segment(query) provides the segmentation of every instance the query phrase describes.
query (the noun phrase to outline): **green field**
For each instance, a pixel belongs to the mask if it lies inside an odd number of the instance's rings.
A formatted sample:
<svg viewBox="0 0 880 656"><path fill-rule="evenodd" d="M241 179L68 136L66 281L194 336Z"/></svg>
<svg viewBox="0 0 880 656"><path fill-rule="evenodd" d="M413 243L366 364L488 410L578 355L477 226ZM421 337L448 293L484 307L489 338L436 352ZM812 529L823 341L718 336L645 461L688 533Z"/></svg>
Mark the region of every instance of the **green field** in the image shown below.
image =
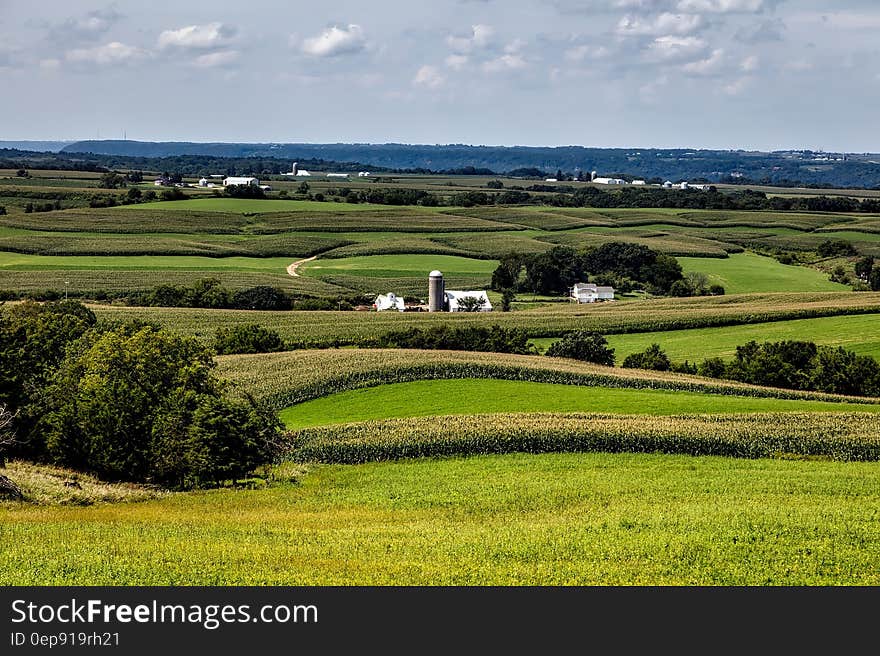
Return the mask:
<svg viewBox="0 0 880 656"><path fill-rule="evenodd" d="M733 254L728 259L678 258L685 273L692 272L705 273L709 278L710 284L721 284L727 294L752 293L756 292L813 291L848 291L850 287L840 284L830 282L825 274L808 267L784 265L772 258L761 256L751 253Z"/></svg>
<svg viewBox="0 0 880 656"><path fill-rule="evenodd" d="M363 204L334 203L300 200L276 200L254 199L218 198L201 198L187 200L156 202L146 205L132 205L120 206L112 210L127 211L141 211L146 207L150 210L155 210L172 212L185 211L253 214L262 213L289 212L325 212L329 210L336 212L361 212L379 209L386 206Z"/></svg>
<svg viewBox="0 0 880 656"><path fill-rule="evenodd" d="M443 255L375 255L326 260L321 259L302 265L302 274L316 276L351 275L381 278L420 277L424 278L423 285L427 294L427 276L432 270L439 269L446 275L486 276L487 280L498 265L497 261L475 259Z"/></svg>
<svg viewBox="0 0 880 656"><path fill-rule="evenodd" d="M235 257L217 258L193 256L47 256L0 252L0 270L21 271L31 271L60 269L67 270L82 270L129 271L133 270L158 271L181 269L200 271L246 271L284 274L287 266L292 262L289 258L257 258Z"/></svg>
<svg viewBox="0 0 880 656"><path fill-rule="evenodd" d="M562 413L578 412L651 415L798 412L860 411L880 413L880 405L841 404L825 402L729 396L713 394L575 386L503 380L465 380L430 380L384 385L378 387L348 391L292 406L281 411L280 416L289 429L393 418L471 414L546 412Z"/></svg>
<svg viewBox="0 0 880 656"><path fill-rule="evenodd" d="M279 483L263 490L224 490L174 495L160 500L78 507L4 506L0 516L0 585L797 585L880 585L880 525L877 521L879 464L764 460L630 454L513 455L342 466L314 466L295 483Z"/></svg>
<svg viewBox="0 0 880 656"><path fill-rule="evenodd" d="M821 345L839 346L863 355L868 355L880 359L880 314L783 321L718 328L680 330L612 335L606 336L610 347L615 348L615 355L618 365L627 355L643 351L653 343L658 343L673 362L699 362L707 358L720 357L728 360L735 355L736 347L752 340L759 342L792 340L811 341ZM531 339L543 353L557 338Z"/></svg>

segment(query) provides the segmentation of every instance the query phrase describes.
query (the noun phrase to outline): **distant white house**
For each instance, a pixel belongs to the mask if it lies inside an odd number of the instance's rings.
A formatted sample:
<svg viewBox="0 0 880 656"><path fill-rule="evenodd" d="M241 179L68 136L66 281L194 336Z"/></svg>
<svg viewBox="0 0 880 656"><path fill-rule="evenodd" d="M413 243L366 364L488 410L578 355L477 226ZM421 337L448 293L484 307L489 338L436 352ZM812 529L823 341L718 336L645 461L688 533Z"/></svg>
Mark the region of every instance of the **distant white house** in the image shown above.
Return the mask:
<svg viewBox="0 0 880 656"><path fill-rule="evenodd" d="M305 170L299 170L295 173L297 177L311 177L311 173L309 171Z"/></svg>
<svg viewBox="0 0 880 656"><path fill-rule="evenodd" d="M558 179L556 178L548 178L544 180L546 181L544 182L558 182Z"/></svg>
<svg viewBox="0 0 880 656"><path fill-rule="evenodd" d="M570 299L577 302L578 304L608 301L614 300L614 289L610 287L586 283L577 283L572 288L570 294Z"/></svg>
<svg viewBox="0 0 880 656"><path fill-rule="evenodd" d="M206 187L210 184L206 178L202 177L198 182L198 186L201 187Z"/></svg>
<svg viewBox="0 0 880 656"><path fill-rule="evenodd" d="M371 175L371 173L366 171L362 171L358 173L358 177L370 177Z"/></svg>
<svg viewBox="0 0 880 656"><path fill-rule="evenodd" d="M479 311L486 312L494 310L485 291L445 291L447 312L459 312L464 311L461 304L467 299L478 299L481 303Z"/></svg>
<svg viewBox="0 0 880 656"><path fill-rule="evenodd" d="M391 292L385 295L378 295L372 306L378 311L396 310L400 312L405 311L404 299Z"/></svg>
<svg viewBox="0 0 880 656"><path fill-rule="evenodd" d="M664 182L662 186L666 189L670 189L674 186L672 182L667 180L667 181Z"/></svg>
<svg viewBox="0 0 880 656"><path fill-rule="evenodd" d="M627 184L625 180L617 178L598 177L592 180L592 182L597 184L614 185L623 185Z"/></svg>
<svg viewBox="0 0 880 656"><path fill-rule="evenodd" d="M260 186L260 182L258 178L254 177L239 177L232 176L224 178L223 182L223 186Z"/></svg>

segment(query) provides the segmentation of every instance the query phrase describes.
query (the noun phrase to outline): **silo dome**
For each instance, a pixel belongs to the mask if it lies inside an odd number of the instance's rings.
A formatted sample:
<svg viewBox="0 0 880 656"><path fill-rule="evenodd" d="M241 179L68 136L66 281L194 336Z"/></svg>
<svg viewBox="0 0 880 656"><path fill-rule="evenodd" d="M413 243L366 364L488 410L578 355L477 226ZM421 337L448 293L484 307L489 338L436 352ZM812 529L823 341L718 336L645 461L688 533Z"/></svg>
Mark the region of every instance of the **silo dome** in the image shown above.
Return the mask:
<svg viewBox="0 0 880 656"><path fill-rule="evenodd" d="M439 278L443 276L443 275L440 271L436 270L430 272L429 277L434 278Z"/></svg>

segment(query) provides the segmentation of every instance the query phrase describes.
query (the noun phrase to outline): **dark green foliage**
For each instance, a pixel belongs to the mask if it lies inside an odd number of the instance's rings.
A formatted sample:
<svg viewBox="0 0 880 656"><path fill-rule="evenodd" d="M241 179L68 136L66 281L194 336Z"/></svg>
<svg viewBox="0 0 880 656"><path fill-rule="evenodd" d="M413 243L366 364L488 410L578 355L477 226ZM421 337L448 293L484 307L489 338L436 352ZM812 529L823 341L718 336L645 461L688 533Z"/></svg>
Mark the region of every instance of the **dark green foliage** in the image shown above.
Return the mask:
<svg viewBox="0 0 880 656"><path fill-rule="evenodd" d="M160 200L164 201L185 200L191 197L183 193L178 187L173 187L162 190L160 197Z"/></svg>
<svg viewBox="0 0 880 656"><path fill-rule="evenodd" d="M508 288L503 290L500 308L502 312L507 312L511 310L511 304L515 298L515 294L512 289Z"/></svg>
<svg viewBox="0 0 880 656"><path fill-rule="evenodd" d="M252 185L229 185L224 188L224 194L228 197L234 198L255 199L263 199L267 197L263 189L258 186Z"/></svg>
<svg viewBox="0 0 880 656"><path fill-rule="evenodd" d="M501 180L491 180L486 184L487 188L494 189L503 189L504 185Z"/></svg>
<svg viewBox="0 0 880 656"><path fill-rule="evenodd" d="M836 257L857 255L856 249L850 242L842 240L825 240L818 246L817 251L821 257Z"/></svg>
<svg viewBox="0 0 880 656"><path fill-rule="evenodd" d="M6 209L4 206L0 206L0 216L8 214L7 213Z"/></svg>
<svg viewBox="0 0 880 656"><path fill-rule="evenodd" d="M291 308L291 302L287 295L280 289L269 286L258 286L240 290L238 290L232 295L232 306L238 309L263 310L287 310Z"/></svg>
<svg viewBox="0 0 880 656"><path fill-rule="evenodd" d="M214 349L218 355L264 353L280 351L284 350L284 343L278 333L257 324L246 324L229 328L223 327L217 329L215 334Z"/></svg>
<svg viewBox="0 0 880 656"><path fill-rule="evenodd" d="M718 284L714 284L709 286L708 290L708 294L712 296L721 296L725 295L725 289L722 285Z"/></svg>
<svg viewBox="0 0 880 656"><path fill-rule="evenodd" d="M415 328L388 333L377 339L375 345L380 348L403 348L437 350L452 350L524 354L534 353L534 348L529 345L527 333L519 329L507 329L496 324L488 327L471 326L453 327L444 324L423 329Z"/></svg>
<svg viewBox="0 0 880 656"><path fill-rule="evenodd" d="M576 283L586 280L585 266L583 260L574 249L563 246L555 246L547 252L529 255L525 261L526 278L524 284L527 290L540 294L560 294L565 293Z"/></svg>
<svg viewBox="0 0 880 656"><path fill-rule="evenodd" d="M856 262L854 269L856 275L861 281L868 282L874 267L874 258L870 256L863 258Z"/></svg>
<svg viewBox="0 0 880 656"><path fill-rule="evenodd" d="M658 344L655 343L648 347L645 351L628 355L624 360L621 366L624 368L634 368L659 371L671 371L672 365L668 357Z"/></svg>
<svg viewBox="0 0 880 656"><path fill-rule="evenodd" d="M46 440L46 455L57 463L97 474L108 479L159 483L181 487L193 487L240 476L272 458L279 437L278 422L256 404L224 399L221 384L212 374L213 362L210 352L192 338L178 337L150 327L111 330L80 341L55 373L43 399L44 412L39 427Z"/></svg>
<svg viewBox="0 0 880 656"><path fill-rule="evenodd" d="M345 299L332 299L322 298L320 299L305 299L299 300L293 303L293 309L299 311L348 311L353 309L351 302Z"/></svg>
<svg viewBox="0 0 880 656"><path fill-rule="evenodd" d="M880 267L874 267L869 277L869 284L872 291L880 291Z"/></svg>
<svg viewBox="0 0 880 656"><path fill-rule="evenodd" d="M3 308L0 312L0 404L5 404L9 411L17 414L13 427L18 436L17 455L27 456L38 455L42 450L42 437L33 427L40 413L36 406L44 387L52 378L55 370L63 360L68 346L84 335L96 322L94 314L88 308L74 301L39 304L29 301L19 305Z"/></svg>
<svg viewBox="0 0 880 656"><path fill-rule="evenodd" d="M871 357L858 355L841 347L818 346L812 342L796 341L769 342L761 344L752 341L737 348L735 360L727 364L718 359L706 360L699 367L699 375L730 379L763 386L859 396L880 396L880 365Z"/></svg>
<svg viewBox="0 0 880 656"><path fill-rule="evenodd" d="M116 189L127 185L126 177L115 172L107 172L107 173L102 174L97 187L109 189Z"/></svg>
<svg viewBox="0 0 880 656"><path fill-rule="evenodd" d="M553 357L570 358L606 366L614 366L615 358L614 349L609 347L606 338L596 331L573 331L551 345L546 352L547 356Z"/></svg>

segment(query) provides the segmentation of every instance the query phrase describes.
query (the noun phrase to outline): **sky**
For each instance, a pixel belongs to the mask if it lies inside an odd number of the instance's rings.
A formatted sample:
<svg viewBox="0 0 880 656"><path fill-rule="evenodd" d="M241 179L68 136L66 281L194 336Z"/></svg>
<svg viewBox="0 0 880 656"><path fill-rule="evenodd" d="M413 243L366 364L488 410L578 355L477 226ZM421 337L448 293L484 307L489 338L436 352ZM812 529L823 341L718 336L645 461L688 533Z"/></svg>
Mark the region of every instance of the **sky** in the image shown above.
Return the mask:
<svg viewBox="0 0 880 656"><path fill-rule="evenodd" d="M875 0L545 0L388 0L285 3L249 0L103 2L91 0L0 0L0 140L133 139L147 141L198 141L291 143L381 143L746 149L753 150L804 149L851 152L880 152L880 3Z"/></svg>

